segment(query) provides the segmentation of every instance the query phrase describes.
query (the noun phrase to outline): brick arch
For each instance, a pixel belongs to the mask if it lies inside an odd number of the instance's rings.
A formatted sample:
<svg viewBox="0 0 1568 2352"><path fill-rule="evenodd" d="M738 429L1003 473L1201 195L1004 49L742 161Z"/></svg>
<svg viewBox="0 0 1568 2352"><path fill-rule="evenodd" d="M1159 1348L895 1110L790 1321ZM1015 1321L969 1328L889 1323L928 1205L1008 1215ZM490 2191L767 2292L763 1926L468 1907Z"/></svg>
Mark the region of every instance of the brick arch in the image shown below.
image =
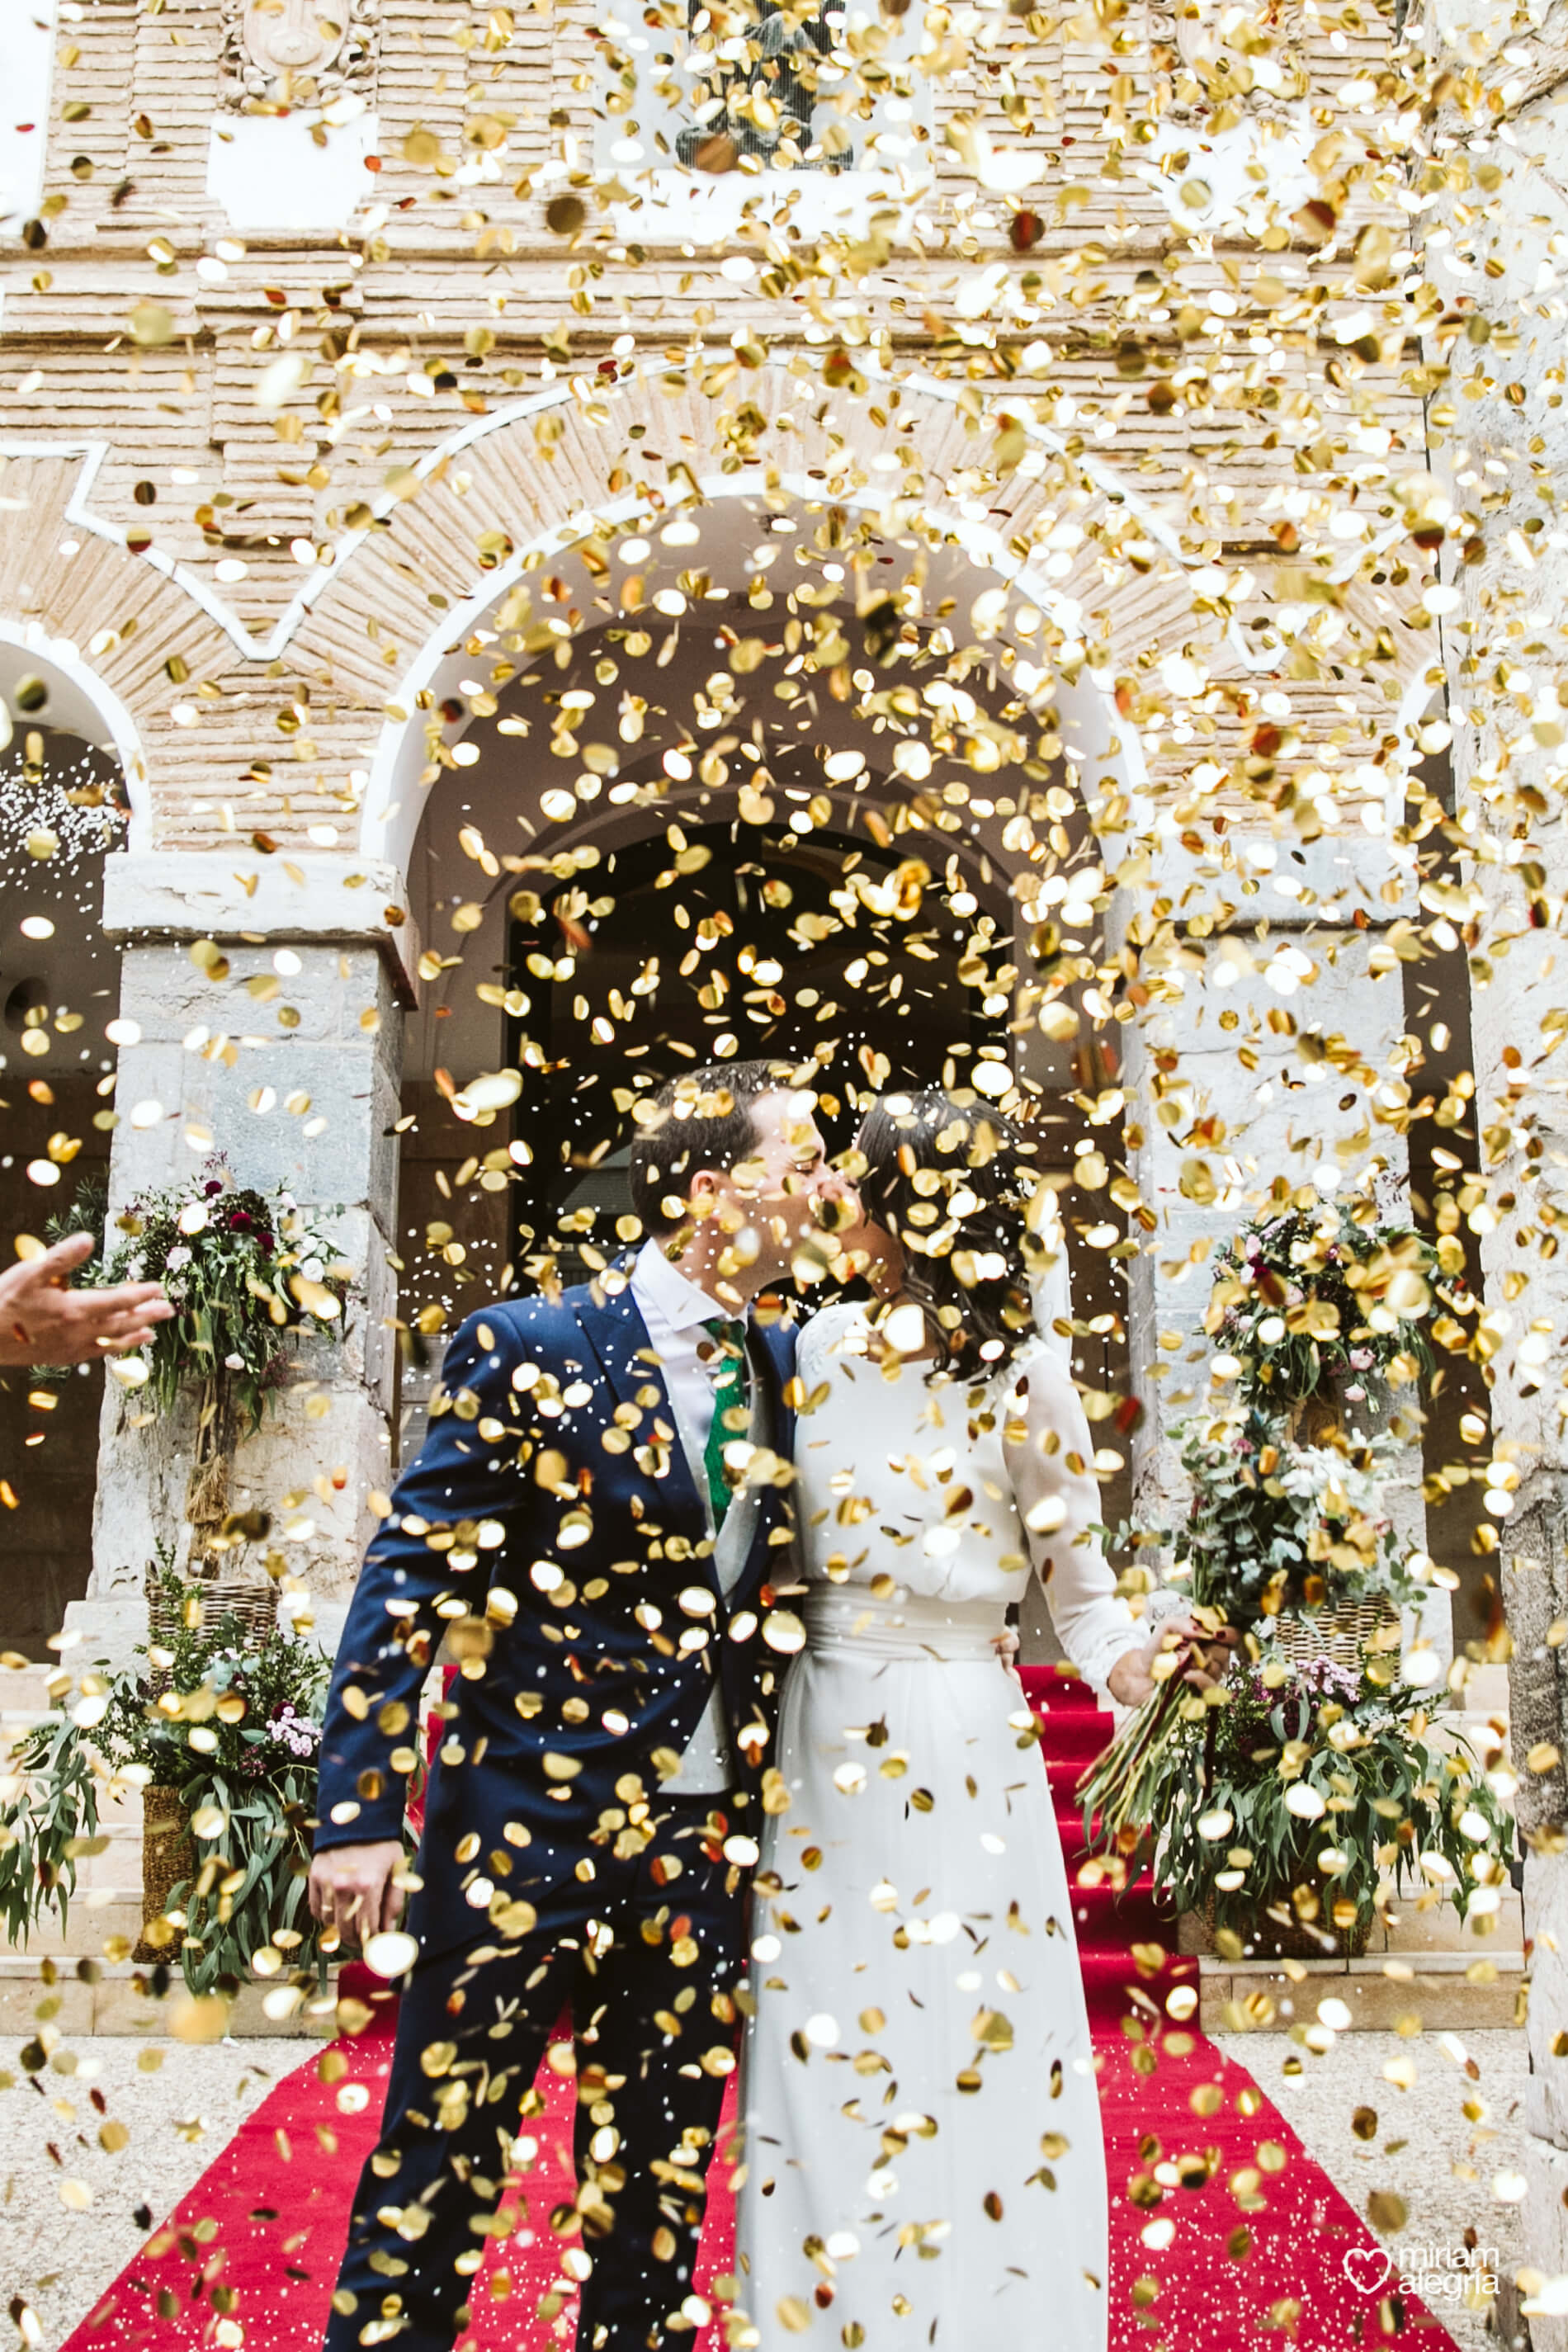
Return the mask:
<svg viewBox="0 0 1568 2352"><path fill-rule="evenodd" d="M382 728L370 778L361 852L405 863L413 835L407 812L424 755L425 721L414 708L420 693L440 695L469 662L462 644L531 572L670 516L683 501L710 520L727 502L782 500L808 512L834 507L882 522L982 585L1007 582L1045 615L1037 637L1017 650L1057 676L1058 693L1078 703L1085 758L1111 759L1135 791L1144 777L1131 725L1106 717L1117 674L1152 628L1184 621L1192 606L1181 547L1136 490L999 398L966 385L868 378L851 394L773 363L739 375L715 398L688 382L638 373L614 386L582 379L468 427L434 452L338 562L332 583L300 620L294 657L325 670L357 702L392 712ZM897 504L885 462L907 421L916 428L901 441L919 452L920 492ZM1016 425L1013 468L984 510L971 492L985 482L996 433ZM402 830L383 814L391 803L403 808Z"/></svg>
<svg viewBox="0 0 1568 2352"><path fill-rule="evenodd" d="M126 718L114 736L137 738L134 838L145 846L213 842L219 819L190 813L196 795L256 797L248 771L261 743L286 759L266 709L278 664L327 680L337 715L320 728L320 763L336 777L369 772L360 850L377 848L376 810L395 793L399 750L416 721L412 697L437 678L451 651L528 568L668 512L684 498L707 510L745 494L880 516L911 471L895 461L900 439L920 454L918 510L894 524L976 575L1008 580L1047 615L1029 654L1049 661L1089 732L1088 756L1113 758L1135 794L1149 773L1131 720L1097 712L1135 672L1146 648L1222 635L1206 565L1187 554L1137 488L1090 454L1074 451L1026 412L1034 393L914 376L899 382L869 366L837 388L798 358L737 372L710 393L689 375L637 362L619 383L579 375L460 428L377 499L370 523L342 533L263 638L253 637L207 576L153 548L136 548L92 500L107 443L5 443L8 494L21 497L0 553L0 623L55 638L87 666ZM1342 598L1355 639L1393 625L1404 725L1414 709L1427 643L1403 625L1397 602L1352 580ZM181 676L220 687L191 727L175 716ZM997 431L1016 426L1015 466L999 486L989 469ZM247 811L288 839L298 832L286 811ZM279 799L300 774L289 766L273 769Z"/></svg>
<svg viewBox="0 0 1568 2352"><path fill-rule="evenodd" d="M171 573L132 553L119 536L97 529L84 504L95 467L91 451L36 447L5 451L7 497L17 502L0 541L0 675L7 685L26 671L36 671L55 686L54 709L43 714L112 751L121 763L132 810L131 845L149 846L154 831L163 749L173 732L169 706L177 698L166 666L177 652L192 677L228 668L233 656L220 624L198 607Z"/></svg>
<svg viewBox="0 0 1568 2352"><path fill-rule="evenodd" d="M458 429L376 499L369 522L342 532L263 637L253 635L206 572L129 540L123 523L97 509L94 488L110 448L105 441L6 444L7 487L23 503L0 556L0 614L79 646L130 714L144 745L150 813L142 837L164 847L213 839L218 818L192 813L192 799L237 795L285 838L295 830L285 814L258 809L248 770L260 744L286 759L266 709L276 667L328 681L338 719L319 729L321 765L346 777L366 758L365 718L414 693L500 588L507 567L562 555L595 531L660 517L685 497L707 504L776 483L798 502L882 510L895 473L877 465L901 436L919 455L919 498L909 502L924 539L966 553L976 572L1012 576L1047 612L1046 651L1110 672L1140 625L1122 605L1143 606L1156 575L1165 595L1185 604L1182 551L1138 494L1091 457L1076 456L1005 394L932 380L893 381L868 365L852 383L829 386L818 360L804 373L798 359L741 371L710 397L702 382L638 362L617 383L579 375ZM975 464L1011 423L1018 463L999 488ZM174 716L184 679L217 683L192 727ZM980 487L994 501L979 519L962 505ZM294 766L273 768L279 798L299 779Z"/></svg>

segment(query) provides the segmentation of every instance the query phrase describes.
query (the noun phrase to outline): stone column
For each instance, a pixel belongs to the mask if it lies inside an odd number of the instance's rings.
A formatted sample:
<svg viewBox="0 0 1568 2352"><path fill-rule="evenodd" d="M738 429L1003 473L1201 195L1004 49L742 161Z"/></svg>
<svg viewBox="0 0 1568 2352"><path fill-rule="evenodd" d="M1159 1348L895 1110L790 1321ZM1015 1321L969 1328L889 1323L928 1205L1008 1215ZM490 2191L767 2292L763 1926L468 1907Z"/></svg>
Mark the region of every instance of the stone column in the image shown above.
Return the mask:
<svg viewBox="0 0 1568 2352"><path fill-rule="evenodd" d="M218 1153L239 1182L286 1190L320 1224L353 1273L344 1321L288 1342L289 1372L260 1430L239 1444L231 1482L232 1508L269 1513L271 1533L246 1557L282 1556L285 1593L309 1593L318 1632L331 1643L374 1519L370 1497L388 1486L395 1277L393 1270L403 1008L412 1003L416 947L400 878L391 867L355 868L341 857L263 856L118 855L106 865L105 930L123 946L121 1048L110 1181L110 1219L143 1192L190 1179ZM143 1578L160 1543L184 1556L184 1510L196 1419L189 1405L165 1419L110 1379L101 1424L93 1568L88 1598L68 1616L81 1654L124 1654L144 1625Z"/></svg>
<svg viewBox="0 0 1568 2352"><path fill-rule="evenodd" d="M1568 1118L1561 1091L1568 855L1561 823L1568 738L1568 544L1558 503L1568 461L1568 414L1562 389L1563 252L1568 249L1568 124L1563 101L1568 63L1559 18L1518 30L1503 13L1452 0L1437 13L1445 62L1479 65L1508 120L1449 121L1461 205L1445 223L1451 243L1431 255L1434 280L1474 313L1470 332L1432 338L1426 358L1451 377L1430 410L1439 469L1453 502L1442 566L1452 608L1444 616L1459 829L1469 845L1471 1018L1483 1192L1468 1210L1485 1273L1481 1345L1489 1349L1492 1518L1510 1640L1510 1716L1520 1824L1526 1839L1524 1927L1531 1944L1527 2267L1520 2283L1534 2352L1568 2352L1568 1406L1563 1352L1568 1340Z"/></svg>
<svg viewBox="0 0 1568 2352"><path fill-rule="evenodd" d="M1293 832L1277 841L1257 828L1227 832L1210 856L1171 842L1161 866L1161 899L1189 913L1163 947L1142 939L1141 979L1154 999L1141 1019L1123 1027L1128 1168L1157 1224L1130 1265L1130 1339L1134 1388L1144 1411L1133 1440L1134 1518L1143 1526L1167 1523L1185 1494L1174 1428L1226 1390L1209 1385L1215 1344L1203 1331L1215 1253L1281 1177L1298 1192L1331 1171L1343 1193L1373 1183L1393 1211L1404 1195L1408 1157L1400 1122L1411 1092L1394 1076L1405 1021L1399 962L1382 931L1414 903L1413 853L1363 834L1300 843ZM1419 1452L1414 1447L1393 1502L1395 1520L1413 1545L1425 1541ZM1419 1630L1445 1664L1452 1653L1451 1614L1446 1592L1433 1591ZM1123 894L1112 919L1153 928L1147 894Z"/></svg>

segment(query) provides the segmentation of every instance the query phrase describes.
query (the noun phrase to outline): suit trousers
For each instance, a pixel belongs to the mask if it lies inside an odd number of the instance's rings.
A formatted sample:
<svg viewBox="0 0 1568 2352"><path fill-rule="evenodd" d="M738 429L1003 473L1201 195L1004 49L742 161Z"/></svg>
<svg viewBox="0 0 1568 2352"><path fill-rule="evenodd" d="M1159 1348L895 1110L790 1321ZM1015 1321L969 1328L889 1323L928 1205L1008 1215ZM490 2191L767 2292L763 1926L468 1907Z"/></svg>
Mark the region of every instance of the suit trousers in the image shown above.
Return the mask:
<svg viewBox="0 0 1568 2352"><path fill-rule="evenodd" d="M469 2284L513 2165L513 2143L552 2028L570 2001L578 2068L575 2137L578 2211L557 2242L582 2284L577 2352L638 2352L690 2342L689 2320L670 2337L667 2324L691 2288L710 2158L737 2030L733 1989L742 1970L745 1883L731 1866L703 1853L700 1837L711 1801L691 1798L661 1809L659 1834L639 1855L618 1860L596 1848L589 1884L566 1872L552 1885L515 1885L539 1912L536 1928L511 1941L494 1936L419 1959L404 1982L381 2138L362 2176L325 2341L326 2352L395 2344L398 2352L448 2352L468 2321ZM563 2217L529 2210L529 2221L545 2243Z"/></svg>

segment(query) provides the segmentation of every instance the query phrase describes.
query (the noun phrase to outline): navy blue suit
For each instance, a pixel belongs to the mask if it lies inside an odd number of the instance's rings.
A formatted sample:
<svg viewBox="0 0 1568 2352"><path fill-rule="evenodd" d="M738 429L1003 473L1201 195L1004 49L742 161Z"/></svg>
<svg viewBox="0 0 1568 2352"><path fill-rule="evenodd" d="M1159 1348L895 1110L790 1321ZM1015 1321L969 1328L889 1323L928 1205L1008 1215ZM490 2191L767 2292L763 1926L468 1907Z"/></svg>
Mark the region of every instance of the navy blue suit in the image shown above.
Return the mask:
<svg viewBox="0 0 1568 2352"><path fill-rule="evenodd" d="M462 2324L477 2206L493 2209L543 2045L563 2004L571 2003L580 2073L578 2227L594 2268L583 2291L579 2347L624 2352L664 2343L663 2322L689 2291L708 2159L733 2042L747 1869L758 1834L784 1658L765 1639L774 1581L791 1581L792 1328L753 1317L749 1351L754 1377L771 1384L778 1471L763 1493L748 1559L726 1596L715 1574L706 1518L633 1296L591 1285L560 1297L492 1305L467 1319L449 1344L425 1448L403 1476L359 1578L331 1681L321 1752L317 1849L401 1836L421 1685L444 1630L461 1662L429 1787L410 1924L421 1954L405 1984L382 2143L364 2172L326 2343L346 2352L368 2325L407 2352L446 2352ZM729 1794L710 1801L659 1796L706 1708L716 1667L738 1771ZM437 2079L426 2053L457 2049ZM396 2218L418 2205L426 2217L400 2232Z"/></svg>

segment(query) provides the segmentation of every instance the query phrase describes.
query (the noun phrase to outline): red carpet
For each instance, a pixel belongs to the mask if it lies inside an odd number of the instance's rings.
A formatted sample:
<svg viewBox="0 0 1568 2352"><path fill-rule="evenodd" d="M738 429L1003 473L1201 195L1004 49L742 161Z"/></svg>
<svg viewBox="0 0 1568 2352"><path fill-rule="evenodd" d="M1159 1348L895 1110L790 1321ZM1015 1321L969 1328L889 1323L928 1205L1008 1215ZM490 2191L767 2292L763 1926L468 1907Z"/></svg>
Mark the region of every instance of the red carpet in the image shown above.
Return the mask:
<svg viewBox="0 0 1568 2352"><path fill-rule="evenodd" d="M1172 1927L1144 1888L1117 1902L1107 1888L1079 1890L1077 1925L1100 2078L1111 2195L1110 2352L1328 2352L1405 2336L1431 2352L1448 2352L1452 2340L1419 2305L1382 2299L1346 2277L1344 2255L1376 2241L1245 2074L1197 2032L1171 2024L1163 2002L1173 1983L1196 1980L1196 1962L1173 1958ZM326 2085L311 2063L277 2086L69 2340L63 2352L173 2352L244 2344L249 2352L306 2352L319 2345L357 2173L374 2140L390 2047L384 2031L334 2043L347 2072ZM547 2116L528 2127L539 2151L518 2188L511 2235L490 2242L474 2293L469 2352L552 2352L571 2341L571 2307L538 2315L540 2297L558 2273L549 2215L571 2196L571 2084L546 2069ZM1067 1853L1081 1851L1071 1785L1110 1730L1083 1687L1037 1668L1025 1674L1032 1702L1045 1708L1045 1750ZM729 2267L733 2214L721 2153L704 2252L705 2279ZM1173 2167L1157 2208L1130 2201L1129 2183ZM694 2330L692 2352L722 2352L719 2322ZM1246 2212L1228 2186L1243 2170L1255 2176ZM1258 2047L1277 2062L1282 2044L1272 2037Z"/></svg>

